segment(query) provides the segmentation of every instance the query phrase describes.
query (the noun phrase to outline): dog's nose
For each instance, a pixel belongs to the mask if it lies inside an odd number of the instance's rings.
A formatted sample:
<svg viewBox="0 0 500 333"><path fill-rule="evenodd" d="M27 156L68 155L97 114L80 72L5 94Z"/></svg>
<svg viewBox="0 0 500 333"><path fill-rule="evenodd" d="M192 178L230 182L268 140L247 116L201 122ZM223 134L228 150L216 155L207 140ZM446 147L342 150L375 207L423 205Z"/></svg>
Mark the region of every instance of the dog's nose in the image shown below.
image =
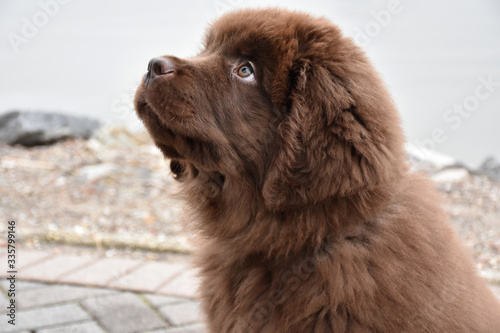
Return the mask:
<svg viewBox="0 0 500 333"><path fill-rule="evenodd" d="M168 58L157 57L152 59L151 59L148 65L148 72L145 78L147 84L151 83L156 77L166 75L171 75L175 72L175 68L174 64L172 60Z"/></svg>

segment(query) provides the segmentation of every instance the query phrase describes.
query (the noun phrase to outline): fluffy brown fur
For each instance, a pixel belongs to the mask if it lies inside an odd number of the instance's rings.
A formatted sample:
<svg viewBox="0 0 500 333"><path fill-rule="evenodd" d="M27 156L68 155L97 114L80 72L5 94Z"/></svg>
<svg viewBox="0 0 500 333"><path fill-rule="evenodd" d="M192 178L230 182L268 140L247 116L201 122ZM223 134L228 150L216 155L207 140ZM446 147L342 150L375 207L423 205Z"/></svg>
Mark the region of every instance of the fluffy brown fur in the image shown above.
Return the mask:
<svg viewBox="0 0 500 333"><path fill-rule="evenodd" d="M485 283L480 279L448 223L432 184L420 176L409 173L403 148L404 140L397 111L380 79L362 52L330 22L300 13L270 9L241 11L224 16L212 25L205 39L205 48L198 56L188 59L165 57L171 64L167 74L153 64L136 94L136 109L158 146L171 161L171 169L184 188L188 202L197 212L197 229L205 239L198 255L202 276L201 294L203 307L211 332L336 332L500 332L500 308ZM248 67L240 74L241 64L253 63L255 81L248 80Z"/></svg>

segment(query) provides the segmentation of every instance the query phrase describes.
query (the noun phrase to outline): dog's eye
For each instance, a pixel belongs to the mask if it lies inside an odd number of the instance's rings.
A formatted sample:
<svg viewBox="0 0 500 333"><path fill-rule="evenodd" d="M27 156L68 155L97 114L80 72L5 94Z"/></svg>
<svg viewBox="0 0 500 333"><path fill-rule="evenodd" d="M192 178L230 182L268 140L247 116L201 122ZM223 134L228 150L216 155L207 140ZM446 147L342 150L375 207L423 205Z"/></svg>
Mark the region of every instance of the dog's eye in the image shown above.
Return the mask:
<svg viewBox="0 0 500 333"><path fill-rule="evenodd" d="M254 82L255 80L254 69L251 63L248 62L244 64L235 69L235 72L239 78L249 82Z"/></svg>
<svg viewBox="0 0 500 333"><path fill-rule="evenodd" d="M253 74L252 68L248 65L247 65L240 67L240 69L238 71L238 75L243 78L248 77Z"/></svg>

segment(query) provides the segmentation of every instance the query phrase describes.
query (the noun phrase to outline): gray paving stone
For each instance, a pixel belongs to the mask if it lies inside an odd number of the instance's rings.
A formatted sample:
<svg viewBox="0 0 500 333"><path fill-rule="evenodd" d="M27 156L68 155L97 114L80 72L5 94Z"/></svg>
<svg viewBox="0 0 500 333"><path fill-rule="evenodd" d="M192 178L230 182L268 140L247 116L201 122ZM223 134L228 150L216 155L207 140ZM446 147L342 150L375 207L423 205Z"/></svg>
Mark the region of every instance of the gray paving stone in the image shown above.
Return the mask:
<svg viewBox="0 0 500 333"><path fill-rule="evenodd" d="M61 255L57 255L37 265L28 268L24 270L20 270L18 276L23 279L42 281L53 282L60 277L71 272L80 267L82 267L96 260L96 258L91 256L67 255L63 254Z"/></svg>
<svg viewBox="0 0 500 333"><path fill-rule="evenodd" d="M126 333L141 332L168 327L168 324L162 319L142 300L137 295L129 293L121 293L116 295L92 298L82 302L82 304L94 317L101 326L111 333Z"/></svg>
<svg viewBox="0 0 500 333"><path fill-rule="evenodd" d="M136 269L143 264L143 261L130 259L118 258L103 258L96 262L92 263L92 264L70 274L59 278L59 281L63 283L73 283L86 285L105 286L117 279L126 275L130 271Z"/></svg>
<svg viewBox="0 0 500 333"><path fill-rule="evenodd" d="M74 323L91 320L90 316L79 306L75 304L67 304L63 305L46 307L29 310L18 310L16 317L16 324L15 326L7 324L5 320L0 320L0 332L6 333L15 332L23 330L32 330L51 327L53 326Z"/></svg>
<svg viewBox="0 0 500 333"><path fill-rule="evenodd" d="M170 296L177 296L190 298L195 299L197 295L197 292L199 284L199 279L197 276L197 270L191 269L186 271L171 281L159 290L158 290L157 294L160 294Z"/></svg>
<svg viewBox="0 0 500 333"><path fill-rule="evenodd" d="M159 310L170 322L176 326L181 326L201 321L202 318L198 303L193 301L188 301L188 302L166 305L159 308Z"/></svg>
<svg viewBox="0 0 500 333"><path fill-rule="evenodd" d="M114 288L129 290L154 292L164 285L167 282L187 269L187 265L183 264L159 262L148 262L109 285Z"/></svg>
<svg viewBox="0 0 500 333"><path fill-rule="evenodd" d="M22 281L16 280L16 290L20 292L24 292L29 290L46 287L48 285L45 283L38 282ZM5 279L0 280L0 286L5 290L9 289L10 283L10 282Z"/></svg>
<svg viewBox="0 0 500 333"><path fill-rule="evenodd" d="M72 301L82 300L83 299L100 295L108 295L113 293L113 291L96 288L88 288L76 286L60 285L47 285L43 288L38 288L18 293L18 303L20 309L30 308L43 306Z"/></svg>
<svg viewBox="0 0 500 333"><path fill-rule="evenodd" d="M166 296L162 296L153 294L143 294L142 296L146 298L154 307L159 307L163 305L179 303L187 301L189 299L183 298Z"/></svg>
<svg viewBox="0 0 500 333"><path fill-rule="evenodd" d="M48 285L44 283L33 282L21 281L16 281L16 300L19 300L25 292L30 292L34 290L47 287ZM6 313L7 311L6 307L4 307L4 300L8 299L4 293L0 297L0 313ZM10 282L4 279L0 283L2 289L7 293L10 287ZM19 302L17 302L17 306L20 306Z"/></svg>
<svg viewBox="0 0 500 333"><path fill-rule="evenodd" d="M0 294L0 313L4 313L8 311L7 310L6 308L8 304L9 306L9 299L2 291Z"/></svg>
<svg viewBox="0 0 500 333"><path fill-rule="evenodd" d="M95 322L84 322L86 323L81 323L60 327L41 330L38 330L37 333L105 333L105 331L100 328Z"/></svg>
<svg viewBox="0 0 500 333"><path fill-rule="evenodd" d="M30 250L25 250L18 248L16 252L16 262L14 270L20 272L26 268L42 263L46 259L50 258L52 256L51 252L38 250L34 251ZM7 255L3 255L0 262L3 266L7 264ZM0 272L0 278L3 278L9 276L3 268Z"/></svg>
<svg viewBox="0 0 500 333"><path fill-rule="evenodd" d="M29 267L40 264L45 260L54 256L51 252L43 250L25 250L21 248L17 250L16 257L17 265L16 263L16 268L19 272Z"/></svg>
<svg viewBox="0 0 500 333"><path fill-rule="evenodd" d="M2 266L5 266L7 263L7 256L8 254L6 249L1 251L3 252L0 255L0 264L1 262ZM2 248L4 248L4 245L2 245Z"/></svg>

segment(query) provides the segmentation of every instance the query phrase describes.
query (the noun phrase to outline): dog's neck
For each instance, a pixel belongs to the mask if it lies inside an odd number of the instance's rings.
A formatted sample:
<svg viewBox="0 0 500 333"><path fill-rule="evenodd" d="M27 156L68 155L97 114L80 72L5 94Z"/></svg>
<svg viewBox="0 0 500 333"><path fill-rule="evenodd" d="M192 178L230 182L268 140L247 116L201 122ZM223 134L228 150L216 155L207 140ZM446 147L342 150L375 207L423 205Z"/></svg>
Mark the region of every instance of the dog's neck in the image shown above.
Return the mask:
<svg viewBox="0 0 500 333"><path fill-rule="evenodd" d="M325 244L348 238L357 241L362 238L357 236L390 202L395 192L394 186L382 186L348 197L332 197L322 202L307 205L294 210L274 212L267 210L261 195L254 184L236 177L224 176L220 173L198 171L195 177L191 177L184 182L185 198L196 213L194 228L210 241L217 242L229 252L233 249L240 255L244 254L253 255L257 253L269 258L285 258L302 252L313 253L321 250Z"/></svg>

